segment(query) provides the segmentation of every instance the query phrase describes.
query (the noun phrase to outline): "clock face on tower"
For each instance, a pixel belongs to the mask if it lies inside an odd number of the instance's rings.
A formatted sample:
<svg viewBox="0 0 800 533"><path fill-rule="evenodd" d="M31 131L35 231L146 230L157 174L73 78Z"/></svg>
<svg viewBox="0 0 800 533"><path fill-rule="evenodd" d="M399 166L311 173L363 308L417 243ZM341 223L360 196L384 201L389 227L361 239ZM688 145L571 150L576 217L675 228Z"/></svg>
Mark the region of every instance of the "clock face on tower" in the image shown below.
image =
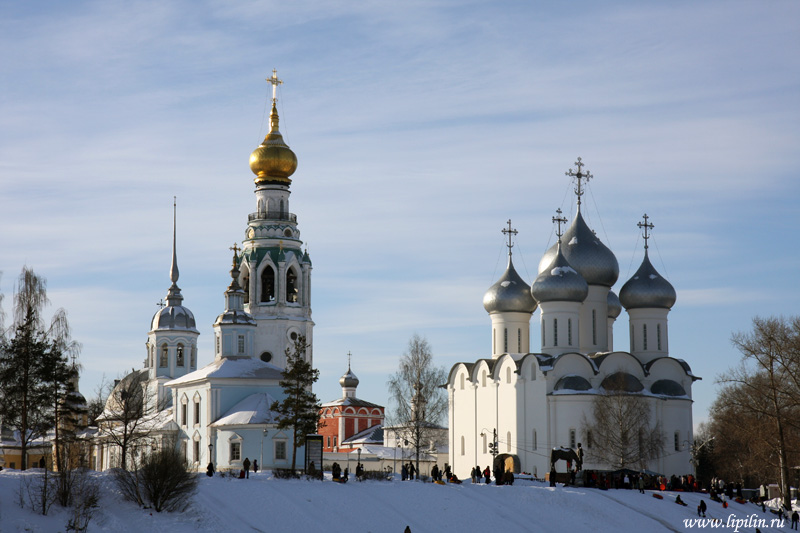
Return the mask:
<svg viewBox="0 0 800 533"><path fill-rule="evenodd" d="M249 228L247 232L247 237L251 239L254 237L255 232L253 228Z"/></svg>

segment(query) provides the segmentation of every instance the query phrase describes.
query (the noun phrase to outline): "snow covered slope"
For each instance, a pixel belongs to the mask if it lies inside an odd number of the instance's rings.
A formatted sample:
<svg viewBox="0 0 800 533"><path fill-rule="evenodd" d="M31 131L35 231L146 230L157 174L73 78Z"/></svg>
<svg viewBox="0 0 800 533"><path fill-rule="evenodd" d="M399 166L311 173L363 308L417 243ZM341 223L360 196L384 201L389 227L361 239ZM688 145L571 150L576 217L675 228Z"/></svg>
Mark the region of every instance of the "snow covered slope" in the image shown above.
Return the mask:
<svg viewBox="0 0 800 533"><path fill-rule="evenodd" d="M564 533L573 531L626 532L696 531L700 526L686 527L684 520L697 518L696 509L701 496L696 494L680 494L687 507L674 504L674 493L663 493L664 500L655 499L650 492L643 495L634 490L606 490L560 487L553 489L542 483L519 480L512 486L478 485L438 485L429 483L393 481L338 484L329 481L275 480L267 473L252 474L249 480L202 476L195 501L185 513L151 513L121 499L110 475L95 473L103 488L101 506L89 528L90 532L108 531L119 532L261 531L268 532L402 532L407 525L413 533L451 531L476 532L543 532ZM0 533L11 533L20 531L49 532L64 531L69 513L54 504L48 516L37 515L19 507L17 494L21 479L32 474L5 470L0 473ZM734 520L747 520L750 515L768 521L762 531L789 531L789 521L781 528L769 528L770 521L775 515L754 505L733 503L726 509L706 497L708 516L723 519L723 531L736 531ZM757 524L737 528L752 533Z"/></svg>

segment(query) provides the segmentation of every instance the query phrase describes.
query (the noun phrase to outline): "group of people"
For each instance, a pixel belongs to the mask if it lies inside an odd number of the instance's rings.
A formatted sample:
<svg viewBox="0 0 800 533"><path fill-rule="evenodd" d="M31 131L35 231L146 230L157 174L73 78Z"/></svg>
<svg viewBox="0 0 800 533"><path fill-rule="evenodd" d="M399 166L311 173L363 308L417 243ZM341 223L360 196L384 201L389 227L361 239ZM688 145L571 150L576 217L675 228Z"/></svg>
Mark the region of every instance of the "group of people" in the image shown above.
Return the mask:
<svg viewBox="0 0 800 533"><path fill-rule="evenodd" d="M346 466L343 473L340 465L336 462L334 462L331 469L332 471L332 477L333 481L344 483L348 482L349 474L349 470Z"/></svg>
<svg viewBox="0 0 800 533"><path fill-rule="evenodd" d="M402 481L411 480L417 479L416 474L417 476L417 471L412 461L402 465L401 470L401 477Z"/></svg>
<svg viewBox="0 0 800 533"><path fill-rule="evenodd" d="M437 481L442 482L442 478L446 479L450 483L460 484L462 483L454 473L453 473L449 464L445 463L445 467L444 470L439 469L438 464L434 464L431 470L431 475L432 481L436 482Z"/></svg>
<svg viewBox="0 0 800 533"><path fill-rule="evenodd" d="M249 476L251 465L249 458L245 458L242 464L242 469L240 470L238 478L241 479L249 479ZM216 473L215 467L212 460L208 465L206 473L208 477L212 477ZM252 462L253 473L258 472L259 467L257 459Z"/></svg>

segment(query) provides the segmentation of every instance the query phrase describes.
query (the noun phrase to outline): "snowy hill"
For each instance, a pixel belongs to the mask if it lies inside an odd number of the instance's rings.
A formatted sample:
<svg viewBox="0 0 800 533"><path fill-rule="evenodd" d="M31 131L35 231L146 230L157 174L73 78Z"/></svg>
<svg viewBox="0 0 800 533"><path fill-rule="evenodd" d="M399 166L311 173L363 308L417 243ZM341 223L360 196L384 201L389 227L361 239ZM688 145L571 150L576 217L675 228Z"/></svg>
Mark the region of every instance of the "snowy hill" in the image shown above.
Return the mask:
<svg viewBox="0 0 800 533"><path fill-rule="evenodd" d="M664 500L655 499L649 491L644 496L635 490L599 490L558 486L554 489L542 483L519 480L512 486L478 485L438 485L430 483L393 481L338 484L329 481L275 480L268 474L253 474L249 480L202 476L195 501L185 513L152 513L122 499L108 474L94 473L103 488L101 506L89 527L89 531L137 532L242 531L287 532L402 532L408 525L413 533L448 531L481 532L499 531L508 532L526 531L564 533L568 531L625 532L695 531L700 525L687 526L683 521L697 518L696 509L701 497L697 494L680 494L689 506L683 507L674 503L675 493L663 493ZM68 512L54 505L48 516L40 516L18 506L18 490L22 479L32 474L6 470L0 472L0 533L65 531ZM763 531L789 531L789 521L781 528L770 528L770 521L775 515L754 505L732 503L728 509L704 497L708 506L708 516L724 520L722 530L752 532L757 525ZM752 519L766 519L766 527L753 523ZM752 523L735 528L736 519Z"/></svg>

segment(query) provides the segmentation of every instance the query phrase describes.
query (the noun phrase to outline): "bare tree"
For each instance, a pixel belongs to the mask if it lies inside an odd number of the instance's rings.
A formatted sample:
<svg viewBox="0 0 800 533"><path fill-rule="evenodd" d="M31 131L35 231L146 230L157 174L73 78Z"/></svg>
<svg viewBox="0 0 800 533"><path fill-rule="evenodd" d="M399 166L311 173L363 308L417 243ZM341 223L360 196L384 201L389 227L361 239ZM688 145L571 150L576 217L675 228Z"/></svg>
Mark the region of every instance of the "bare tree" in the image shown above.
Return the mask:
<svg viewBox="0 0 800 533"><path fill-rule="evenodd" d="M761 442L770 451L771 463L777 466L780 488L784 504L790 509L789 474L789 454L798 429L797 417L800 403L800 317L789 318L775 317L768 318L754 317L752 331L735 333L732 337L732 342L743 355L741 364L719 376L718 382L727 386L722 389L720 396L727 406L734 409L734 416L752 419L761 430L769 432Z"/></svg>
<svg viewBox="0 0 800 533"><path fill-rule="evenodd" d="M8 425L17 430L21 443L21 466L23 470L27 468L27 448L31 441L42 436L56 425L59 405L70 391L70 384L73 374L69 364L69 356L77 356L80 345L71 339L66 313L63 309L58 309L48 326L42 317L44 309L49 303L46 290L46 280L25 266L21 272L14 294L13 324L7 333L4 329L0 335L0 418Z"/></svg>
<svg viewBox="0 0 800 533"><path fill-rule="evenodd" d="M584 416L582 424L587 446L587 453L589 461L609 465L618 468L646 468L648 461L657 458L664 450L664 433L659 423L652 423L651 409L646 398L638 394L624 390L623 378L620 373L617 379L610 379L603 393L596 396L593 401L591 421Z"/></svg>
<svg viewBox="0 0 800 533"><path fill-rule="evenodd" d="M118 448L120 453L120 467L124 470L128 470L130 456L137 448L140 443L149 440L154 430L154 423L159 413L165 406L156 401L156 394L147 386L148 370L133 370L115 385L106 401L104 410L97 420L100 437Z"/></svg>
<svg viewBox="0 0 800 533"><path fill-rule="evenodd" d="M448 409L446 394L441 387L447 381L447 374L444 367L434 367L432 350L426 339L415 333L410 340L405 354L401 356L398 370L388 381L389 393L394 406L389 418L397 437L407 441L415 453L417 473L419 470L420 452L439 436L443 428L439 426Z"/></svg>

